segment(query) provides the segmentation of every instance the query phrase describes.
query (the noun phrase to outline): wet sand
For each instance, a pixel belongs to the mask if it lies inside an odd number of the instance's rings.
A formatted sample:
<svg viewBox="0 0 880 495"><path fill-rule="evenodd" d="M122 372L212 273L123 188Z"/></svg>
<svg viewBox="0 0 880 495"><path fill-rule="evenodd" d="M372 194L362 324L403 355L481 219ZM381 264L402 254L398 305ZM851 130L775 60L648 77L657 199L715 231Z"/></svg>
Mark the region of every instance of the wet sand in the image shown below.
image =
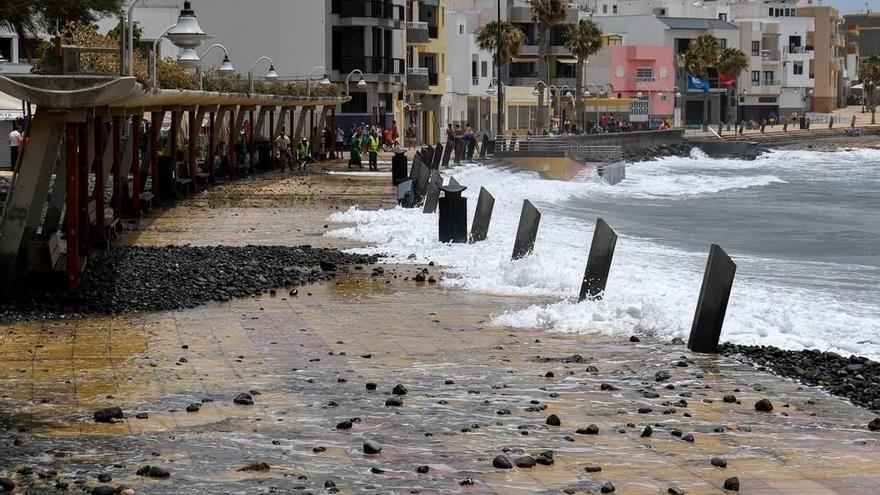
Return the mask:
<svg viewBox="0 0 880 495"><path fill-rule="evenodd" d="M247 298L180 311L0 326L0 425L0 476L54 494L56 483L131 487L136 494L275 493L367 493L598 493L608 481L622 494L662 494L674 486L693 494L723 493L725 479L737 476L744 494L867 494L880 484L880 435L865 428L874 415L815 389L771 376L724 357L689 354L685 346L624 338L487 327L491 315L530 300L460 292L412 279L421 268L442 280L438 267L383 266L381 272L367 266L331 282ZM323 236L326 215L350 204L389 205L389 177L330 175L291 179L276 174L218 187L144 221L141 230L127 232L123 240L135 244L250 244L346 247L348 241ZM492 468L498 454L514 458L554 450L554 464L506 470ZM115 405L124 409L125 419L117 424L95 423L94 411ZM165 481L135 475L146 464L171 472ZM398 383L408 388L400 406L386 405ZM772 412L755 411L754 403L766 397L774 404ZM234 396L252 392L254 405L235 405ZM365 440L383 447L376 456L363 453ZM264 462L269 471L238 471L247 464ZM551 413L559 416L560 427L545 424ZM575 433L593 423L598 435ZM712 466L712 457L725 459L727 468ZM99 483L98 474L110 474L111 482ZM654 432L649 438L640 436L649 424ZM198 412L185 412L189 404L200 404ZM353 419L349 430L336 427Z"/></svg>

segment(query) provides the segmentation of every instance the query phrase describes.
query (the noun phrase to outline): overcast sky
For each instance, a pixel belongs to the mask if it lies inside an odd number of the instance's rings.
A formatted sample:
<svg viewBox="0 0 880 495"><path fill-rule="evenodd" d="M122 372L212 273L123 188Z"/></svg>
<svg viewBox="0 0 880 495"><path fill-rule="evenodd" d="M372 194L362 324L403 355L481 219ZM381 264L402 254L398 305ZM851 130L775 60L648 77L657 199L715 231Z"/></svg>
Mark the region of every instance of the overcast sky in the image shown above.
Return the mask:
<svg viewBox="0 0 880 495"><path fill-rule="evenodd" d="M880 13L880 0L824 0L824 4L835 6L842 14L858 12L864 12L867 3L868 8L873 12Z"/></svg>

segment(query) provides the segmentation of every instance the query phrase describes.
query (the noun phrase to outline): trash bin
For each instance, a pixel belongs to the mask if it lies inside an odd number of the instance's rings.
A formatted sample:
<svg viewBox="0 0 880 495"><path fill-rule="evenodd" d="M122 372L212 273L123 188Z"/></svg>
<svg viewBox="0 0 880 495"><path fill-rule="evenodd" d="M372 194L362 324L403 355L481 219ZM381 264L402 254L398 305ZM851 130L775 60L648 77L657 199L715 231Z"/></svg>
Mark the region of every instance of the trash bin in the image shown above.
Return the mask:
<svg viewBox="0 0 880 495"><path fill-rule="evenodd" d="M408 161L405 154L406 150L402 149L394 149L394 155L392 159L392 181L393 185L398 185L407 179L408 173Z"/></svg>
<svg viewBox="0 0 880 495"><path fill-rule="evenodd" d="M461 196L462 192L467 189L464 185L451 184L440 188L444 195L439 202L439 238L440 242L467 243L467 199Z"/></svg>
<svg viewBox="0 0 880 495"><path fill-rule="evenodd" d="M806 117L800 117L799 122L799 128L802 129L807 129Z"/></svg>

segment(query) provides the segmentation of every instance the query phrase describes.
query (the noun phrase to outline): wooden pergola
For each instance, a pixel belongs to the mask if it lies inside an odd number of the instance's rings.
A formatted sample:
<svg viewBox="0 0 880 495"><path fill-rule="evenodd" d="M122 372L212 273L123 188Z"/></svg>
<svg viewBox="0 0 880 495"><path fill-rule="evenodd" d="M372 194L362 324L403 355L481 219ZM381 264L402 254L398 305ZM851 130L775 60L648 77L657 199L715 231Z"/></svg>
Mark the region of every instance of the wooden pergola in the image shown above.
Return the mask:
<svg viewBox="0 0 880 495"><path fill-rule="evenodd" d="M90 248L97 242L106 244L110 233L124 216L137 216L146 207L175 195L180 190L190 191L214 181L218 174L234 177L255 172L256 136L264 136L271 144L288 121L294 143L301 136L312 139L313 150L321 136L310 135L306 120L318 114L317 128L322 130L327 120L348 97L256 95L185 90L160 90L145 88L131 77L0 75L0 91L38 106L26 135L27 143L15 174L0 223L0 296L6 293L24 253L30 258L47 260L44 269L67 272L67 290L78 292L81 272ZM250 124L245 144L250 155L246 163L238 163L235 144L246 121ZM171 117L167 143L163 146L160 132L167 115ZM199 160L199 135L208 134L204 160ZM180 143L181 125L187 126L187 143ZM178 160L178 149L186 147L183 160ZM143 144L141 129L149 129ZM112 187L109 202L105 195Z"/></svg>

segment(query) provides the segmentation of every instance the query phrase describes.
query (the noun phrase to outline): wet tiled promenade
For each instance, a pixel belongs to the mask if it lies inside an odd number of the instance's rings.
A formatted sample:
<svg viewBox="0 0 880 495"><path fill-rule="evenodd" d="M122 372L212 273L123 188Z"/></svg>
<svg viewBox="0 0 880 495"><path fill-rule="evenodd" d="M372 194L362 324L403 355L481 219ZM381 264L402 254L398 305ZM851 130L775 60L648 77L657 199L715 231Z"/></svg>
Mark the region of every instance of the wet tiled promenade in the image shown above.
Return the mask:
<svg viewBox="0 0 880 495"><path fill-rule="evenodd" d="M722 494L725 479L737 476L742 494L871 494L880 486L880 434L865 429L872 414L823 393L760 372L725 358L690 354L684 346L621 337L587 336L487 327L491 314L529 302L523 299L460 292L411 280L419 267L386 266L381 274L368 267L350 269L335 282L307 287L181 311L0 326L0 477L53 494L59 482L87 488L129 486L138 494L363 493L598 493L608 481L622 494L662 494L674 486L689 494ZM148 244L190 243L342 245L345 241L322 236L325 215L352 200L382 203L386 179L336 176L304 179L254 180L207 193L146 221L144 230L125 235L128 242ZM555 464L507 470L493 469L492 459L503 454L512 459L553 449ZM94 423L93 412L112 405L122 407L127 417L118 424ZM134 474L146 464L170 471L169 479L151 479ZM399 406L385 405L398 383L409 389ZM303 180L327 189L303 199ZM241 392L252 393L254 405L236 405L232 399ZM756 400L771 399L773 412L755 411ZM365 440L383 447L376 456L363 453ZM268 463L268 471L239 471L244 465ZM575 433L591 424L599 427L596 436ZM559 416L561 427L545 424L551 413ZM727 461L726 469L711 465L714 456ZM649 438L640 436L649 424L654 432ZM186 412L189 404L200 404L198 412ZM437 267L429 267L432 276L443 278ZM347 430L336 425L356 418ZM734 395L739 402L724 402L725 395ZM249 187L259 192L244 200Z"/></svg>

